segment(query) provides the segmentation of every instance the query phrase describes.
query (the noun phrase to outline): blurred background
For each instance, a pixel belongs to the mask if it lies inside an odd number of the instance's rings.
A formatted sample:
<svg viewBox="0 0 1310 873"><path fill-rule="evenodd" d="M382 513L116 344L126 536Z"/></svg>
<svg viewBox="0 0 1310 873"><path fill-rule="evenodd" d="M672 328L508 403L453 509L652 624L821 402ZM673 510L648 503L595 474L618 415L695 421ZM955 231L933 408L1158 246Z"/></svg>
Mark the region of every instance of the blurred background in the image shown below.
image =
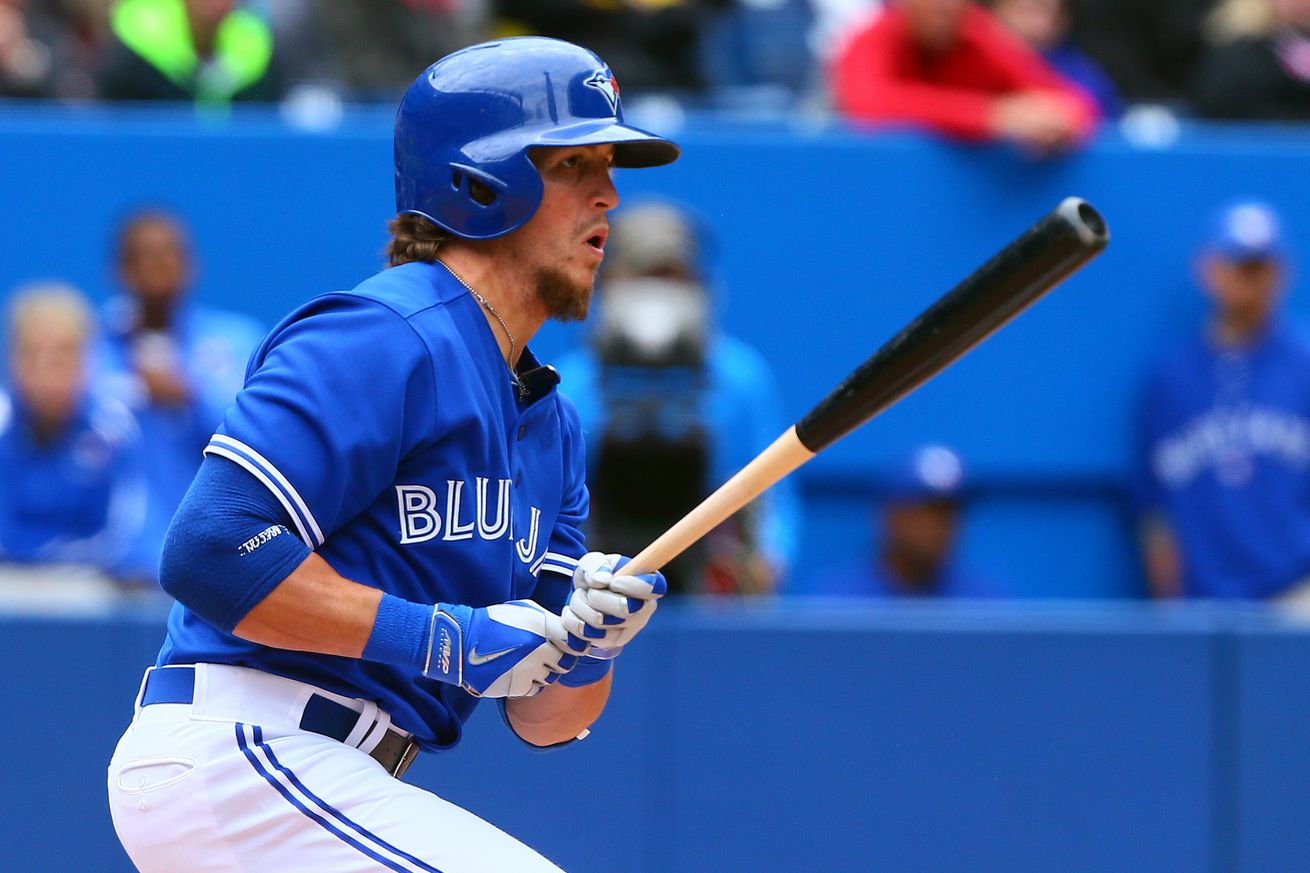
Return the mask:
<svg viewBox="0 0 1310 873"><path fill-rule="evenodd" d="M548 324L530 343L578 405L588 438L594 545L632 553L724 481L900 327L1068 194L1088 198L1109 220L1112 244L1099 259L926 387L819 456L668 569L677 598L623 662L612 705L586 744L533 757L481 712L455 751L420 757L411 778L522 837L571 871L1304 871L1310 842L1298 813L1309 788L1310 652L1310 293L1310 1L1296 0L459 0L0 0L0 648L5 664L0 729L0 869L129 871L104 807L104 766L162 636L167 601L154 580L162 534L264 331L308 296L350 287L381 267L392 200L391 117L405 86L439 55L483 39L537 32L593 48L614 68L629 121L677 139L684 157L663 170L624 174L592 318L585 326ZM550 795L566 758L643 760L639 780L577 814L521 801L526 789Z"/></svg>

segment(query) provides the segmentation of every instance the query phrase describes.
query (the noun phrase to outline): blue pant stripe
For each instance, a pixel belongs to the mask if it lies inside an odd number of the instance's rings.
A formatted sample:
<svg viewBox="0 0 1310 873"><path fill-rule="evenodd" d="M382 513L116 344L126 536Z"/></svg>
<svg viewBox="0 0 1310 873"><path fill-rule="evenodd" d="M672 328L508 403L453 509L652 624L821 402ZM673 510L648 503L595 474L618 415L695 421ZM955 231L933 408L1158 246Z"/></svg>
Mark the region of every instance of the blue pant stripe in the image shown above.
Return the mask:
<svg viewBox="0 0 1310 873"><path fill-rule="evenodd" d="M302 792L309 797L322 809L334 817L341 823L353 829L361 836L376 843L396 855L404 858L428 873L443 873L420 859L392 845L352 820L310 791L292 771L281 764L271 748L263 743L261 727L254 727L256 743L259 743L276 769L282 773Z"/></svg>
<svg viewBox="0 0 1310 873"><path fill-rule="evenodd" d="M238 746L255 770L291 804L309 818L341 840L389 869L402 873L413 873L394 860L386 857L373 848L361 842L338 827L330 820L304 804L271 773L267 770L250 747L243 733L244 724L236 723L235 729ZM254 727L256 742L266 754L271 755L271 749L262 743L260 728ZM425 870L435 869L422 864ZM385 842L378 840L384 846L390 848ZM319 798L310 795L317 803Z"/></svg>

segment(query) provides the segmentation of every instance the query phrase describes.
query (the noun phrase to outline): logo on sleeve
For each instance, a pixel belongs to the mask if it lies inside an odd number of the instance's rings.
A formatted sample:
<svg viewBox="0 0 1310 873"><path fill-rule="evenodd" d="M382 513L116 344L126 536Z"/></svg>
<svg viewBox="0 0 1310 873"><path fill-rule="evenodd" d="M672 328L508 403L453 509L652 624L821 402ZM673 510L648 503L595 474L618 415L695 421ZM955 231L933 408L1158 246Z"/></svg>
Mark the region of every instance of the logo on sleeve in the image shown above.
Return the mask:
<svg viewBox="0 0 1310 873"><path fill-rule="evenodd" d="M442 675L449 675L451 669L452 643L450 635L446 628L442 627L440 631L440 637L437 654L438 654L438 668Z"/></svg>
<svg viewBox="0 0 1310 873"><path fill-rule="evenodd" d="M286 527L280 524L270 526L243 543L238 548L238 553L243 556L247 556L272 539L288 532Z"/></svg>

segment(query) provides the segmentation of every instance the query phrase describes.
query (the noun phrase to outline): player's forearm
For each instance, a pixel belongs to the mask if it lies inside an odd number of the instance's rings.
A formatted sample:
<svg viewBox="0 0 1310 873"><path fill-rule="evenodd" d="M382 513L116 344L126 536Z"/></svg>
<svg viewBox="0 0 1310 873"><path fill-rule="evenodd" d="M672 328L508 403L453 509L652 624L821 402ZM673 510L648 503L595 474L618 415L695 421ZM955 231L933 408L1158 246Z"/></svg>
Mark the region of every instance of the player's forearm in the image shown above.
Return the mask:
<svg viewBox="0 0 1310 873"><path fill-rule="evenodd" d="M576 658L560 618L528 600L475 608L458 604L413 602L346 579L291 532L278 499L233 461L207 456L171 525L161 561L161 585L180 602L216 627L268 647L354 658L397 666L462 688L479 696L512 697L534 693L571 667Z"/></svg>
<svg viewBox="0 0 1310 873"><path fill-rule="evenodd" d="M381 592L343 578L291 532L276 497L245 470L225 458L206 456L168 531L160 565L160 582L166 591L214 626L271 647L354 657L361 655L374 623Z"/></svg>
<svg viewBox="0 0 1310 873"><path fill-rule="evenodd" d="M271 647L356 658L362 655L373 628L382 591L343 578L321 557L312 553L284 579L238 623L234 631L236 636Z"/></svg>
<svg viewBox="0 0 1310 873"><path fill-rule="evenodd" d="M612 680L612 672L600 681L580 687L570 687L557 682L533 697L514 698L506 702L506 714L515 733L531 745L548 746L574 739L593 724L605 707L610 691Z"/></svg>

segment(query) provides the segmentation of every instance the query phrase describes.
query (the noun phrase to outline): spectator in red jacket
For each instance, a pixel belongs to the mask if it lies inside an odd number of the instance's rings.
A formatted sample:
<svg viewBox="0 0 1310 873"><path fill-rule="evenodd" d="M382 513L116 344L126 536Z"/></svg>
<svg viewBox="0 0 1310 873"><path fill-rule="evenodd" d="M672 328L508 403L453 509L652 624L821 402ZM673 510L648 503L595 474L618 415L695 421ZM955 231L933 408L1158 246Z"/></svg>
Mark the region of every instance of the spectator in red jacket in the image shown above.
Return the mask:
<svg viewBox="0 0 1310 873"><path fill-rule="evenodd" d="M895 0L883 8L875 19L852 34L838 55L832 70L833 93L838 110L853 120L916 125L955 138L973 141L1001 140L1014 142L1043 154L1076 146L1092 133L1099 117L1092 97L1054 71L1035 51L1006 30L990 13L966 0Z"/></svg>

